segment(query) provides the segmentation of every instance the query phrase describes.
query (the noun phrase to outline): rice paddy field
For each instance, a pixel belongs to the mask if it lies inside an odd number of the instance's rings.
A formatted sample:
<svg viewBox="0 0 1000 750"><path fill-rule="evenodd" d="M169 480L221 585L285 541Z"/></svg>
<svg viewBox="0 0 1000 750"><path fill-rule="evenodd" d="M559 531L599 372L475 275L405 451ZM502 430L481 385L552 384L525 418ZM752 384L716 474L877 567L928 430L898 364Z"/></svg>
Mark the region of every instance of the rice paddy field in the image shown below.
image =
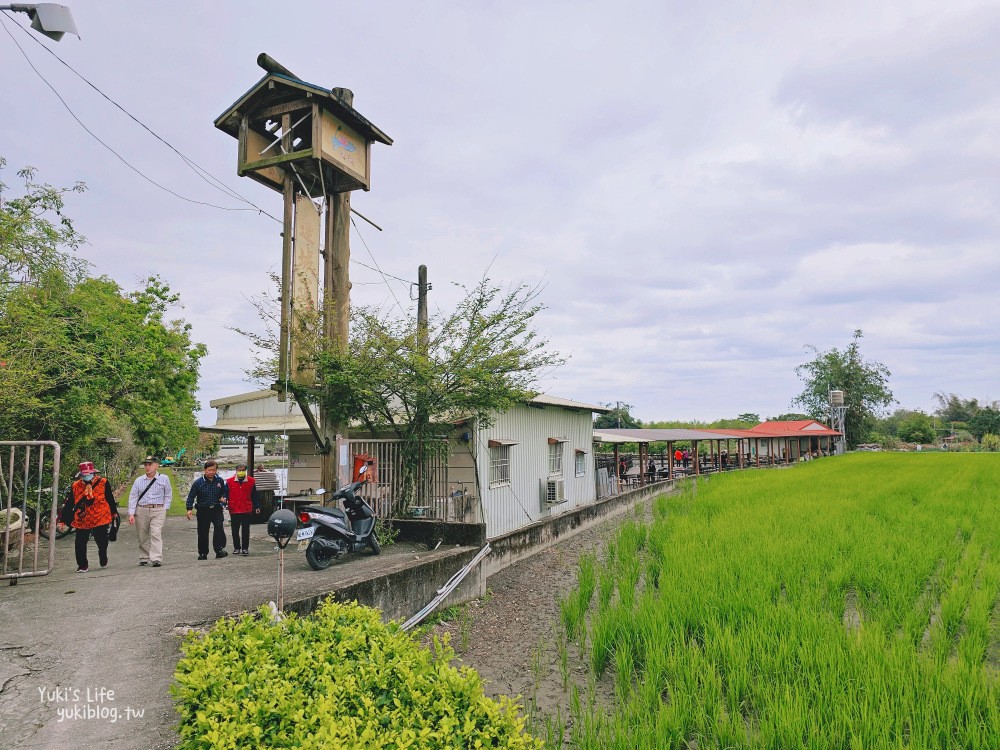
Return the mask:
<svg viewBox="0 0 1000 750"><path fill-rule="evenodd" d="M615 699L599 710L573 689L572 745L582 748L781 748L959 748L998 750L1000 744L1000 457L994 454L872 454L809 462L788 470L736 472L711 478L654 501L652 518L628 520L608 543L601 561L592 555L581 557L577 587L560 603L565 636L576 641L597 680L614 680Z"/></svg>

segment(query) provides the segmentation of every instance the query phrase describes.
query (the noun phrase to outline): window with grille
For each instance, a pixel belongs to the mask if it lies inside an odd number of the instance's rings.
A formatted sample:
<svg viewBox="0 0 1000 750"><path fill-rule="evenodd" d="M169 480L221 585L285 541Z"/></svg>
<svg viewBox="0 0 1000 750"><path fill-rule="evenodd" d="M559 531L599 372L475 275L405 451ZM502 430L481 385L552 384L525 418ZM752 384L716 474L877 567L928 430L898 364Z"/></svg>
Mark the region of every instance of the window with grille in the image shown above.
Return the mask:
<svg viewBox="0 0 1000 750"><path fill-rule="evenodd" d="M575 454L575 475L578 477L586 475L586 453L578 449Z"/></svg>
<svg viewBox="0 0 1000 750"><path fill-rule="evenodd" d="M549 450L548 454L549 460L549 476L562 475L563 471L563 442L550 442L548 446Z"/></svg>
<svg viewBox="0 0 1000 750"><path fill-rule="evenodd" d="M511 484L510 473L510 457L511 445L507 444L490 445L489 486L491 488Z"/></svg>

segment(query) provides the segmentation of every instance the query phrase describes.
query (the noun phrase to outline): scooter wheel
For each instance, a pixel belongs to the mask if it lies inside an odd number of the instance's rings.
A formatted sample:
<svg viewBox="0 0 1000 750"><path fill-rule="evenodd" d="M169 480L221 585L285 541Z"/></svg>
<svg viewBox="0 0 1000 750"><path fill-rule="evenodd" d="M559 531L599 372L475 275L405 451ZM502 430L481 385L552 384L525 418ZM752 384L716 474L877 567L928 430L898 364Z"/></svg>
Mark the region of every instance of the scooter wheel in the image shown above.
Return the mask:
<svg viewBox="0 0 1000 750"><path fill-rule="evenodd" d="M315 570L323 570L329 567L332 561L332 557L328 554L318 545L311 541L307 547L305 553L307 561L311 568Z"/></svg>
<svg viewBox="0 0 1000 750"><path fill-rule="evenodd" d="M374 533L369 536L368 544L371 550L374 555L379 555L381 550L378 542Z"/></svg>

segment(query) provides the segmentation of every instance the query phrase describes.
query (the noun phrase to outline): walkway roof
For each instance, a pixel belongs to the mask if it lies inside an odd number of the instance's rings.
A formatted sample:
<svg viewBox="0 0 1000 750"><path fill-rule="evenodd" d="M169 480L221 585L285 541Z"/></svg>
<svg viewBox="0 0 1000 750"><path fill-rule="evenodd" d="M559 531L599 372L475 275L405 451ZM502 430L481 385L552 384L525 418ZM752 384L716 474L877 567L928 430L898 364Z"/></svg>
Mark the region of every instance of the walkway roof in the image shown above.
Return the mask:
<svg viewBox="0 0 1000 750"><path fill-rule="evenodd" d="M783 422L766 422L749 429L610 429L594 430L594 442L617 443L662 442L757 439L803 437L837 437L840 433L812 420Z"/></svg>

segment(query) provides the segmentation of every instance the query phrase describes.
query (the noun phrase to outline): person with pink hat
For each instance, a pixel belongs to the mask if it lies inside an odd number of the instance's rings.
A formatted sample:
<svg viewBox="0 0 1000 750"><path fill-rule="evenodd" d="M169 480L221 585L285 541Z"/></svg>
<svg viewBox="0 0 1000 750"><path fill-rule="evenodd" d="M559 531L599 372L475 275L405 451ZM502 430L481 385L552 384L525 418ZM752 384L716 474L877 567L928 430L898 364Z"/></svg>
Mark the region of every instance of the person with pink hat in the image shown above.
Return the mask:
<svg viewBox="0 0 1000 750"><path fill-rule="evenodd" d="M76 543L75 550L79 573L89 572L89 564L86 547L92 533L97 544L101 568L108 566L107 548L109 528L113 518L119 515L109 482L104 477L100 477L93 463L88 460L79 464L79 473L69 489L59 518L64 525L72 525L76 530Z"/></svg>

